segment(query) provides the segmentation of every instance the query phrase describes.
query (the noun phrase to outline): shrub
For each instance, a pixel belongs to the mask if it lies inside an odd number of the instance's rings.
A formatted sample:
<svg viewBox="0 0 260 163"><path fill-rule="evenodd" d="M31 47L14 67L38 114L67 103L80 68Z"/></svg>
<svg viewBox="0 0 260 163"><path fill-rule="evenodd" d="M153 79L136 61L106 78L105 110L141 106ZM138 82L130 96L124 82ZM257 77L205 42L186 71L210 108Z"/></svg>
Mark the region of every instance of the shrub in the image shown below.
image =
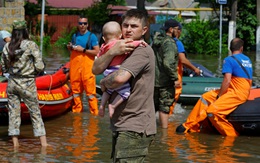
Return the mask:
<svg viewBox="0 0 260 163"><path fill-rule="evenodd" d="M66 48L66 44L67 46L68 42L71 42L72 36L77 30L77 27L67 27L69 28L64 28L62 32L61 31L61 35L58 39L54 44L55 47L64 48Z"/></svg>
<svg viewBox="0 0 260 163"><path fill-rule="evenodd" d="M198 18L196 19L191 21L191 22L183 24L183 31L181 39L182 40L186 50L188 53L197 54L205 54L218 55L219 53L219 27L218 23L211 20L207 21L208 20L201 20ZM227 45L227 34L222 34L222 54L226 54L228 52Z"/></svg>

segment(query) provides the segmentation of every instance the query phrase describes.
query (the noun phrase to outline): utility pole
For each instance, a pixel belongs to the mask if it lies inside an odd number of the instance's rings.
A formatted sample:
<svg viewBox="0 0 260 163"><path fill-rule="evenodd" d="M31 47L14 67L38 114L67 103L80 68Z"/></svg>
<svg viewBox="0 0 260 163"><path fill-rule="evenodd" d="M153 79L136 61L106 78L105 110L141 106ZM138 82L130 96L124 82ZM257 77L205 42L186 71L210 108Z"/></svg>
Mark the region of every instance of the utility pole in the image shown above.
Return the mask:
<svg viewBox="0 0 260 163"><path fill-rule="evenodd" d="M220 4L220 18L219 23L220 21L219 30L220 28L219 39L219 54L221 59L222 51L222 4Z"/></svg>
<svg viewBox="0 0 260 163"><path fill-rule="evenodd" d="M40 49L41 55L42 57L43 49L43 39L44 35L43 37L44 29L44 22L45 8L45 0L42 0L42 6L41 21L41 28L40 43Z"/></svg>
<svg viewBox="0 0 260 163"><path fill-rule="evenodd" d="M227 4L227 0L217 0L217 3L221 4L220 5L220 16L219 16L220 18L219 23L220 21L219 30L220 28L219 39L219 59L221 59L222 51L222 6L223 4Z"/></svg>
<svg viewBox="0 0 260 163"><path fill-rule="evenodd" d="M257 19L258 21L256 33L256 60L259 61L260 61L260 23L259 25L260 21L260 0L257 0Z"/></svg>
<svg viewBox="0 0 260 163"><path fill-rule="evenodd" d="M231 20L229 22L228 38L228 48L230 47L230 43L232 39L236 37L236 21L237 5L237 0L232 0L232 4L231 15ZM229 55L231 55L231 51L229 51Z"/></svg>
<svg viewBox="0 0 260 163"><path fill-rule="evenodd" d="M147 10L145 8L145 0L137 0L137 9L143 10Z"/></svg>

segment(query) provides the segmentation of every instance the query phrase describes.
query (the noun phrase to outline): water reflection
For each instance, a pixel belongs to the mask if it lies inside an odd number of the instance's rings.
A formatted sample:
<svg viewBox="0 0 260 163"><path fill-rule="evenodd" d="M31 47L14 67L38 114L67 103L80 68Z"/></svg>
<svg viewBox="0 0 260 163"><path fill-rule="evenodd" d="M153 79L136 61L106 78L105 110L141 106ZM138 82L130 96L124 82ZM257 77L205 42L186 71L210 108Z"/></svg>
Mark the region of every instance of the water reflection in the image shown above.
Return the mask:
<svg viewBox="0 0 260 163"><path fill-rule="evenodd" d="M98 125L98 120L94 117L89 115L89 119L84 118L82 114L77 114L73 116L73 125L72 123L73 129L73 133L69 139L68 140L69 144L64 147L73 154L71 155L78 159L76 160L70 160L73 161L90 162L94 162L93 157L98 154L98 152L99 148L94 144L100 139L95 136L97 135L99 130Z"/></svg>

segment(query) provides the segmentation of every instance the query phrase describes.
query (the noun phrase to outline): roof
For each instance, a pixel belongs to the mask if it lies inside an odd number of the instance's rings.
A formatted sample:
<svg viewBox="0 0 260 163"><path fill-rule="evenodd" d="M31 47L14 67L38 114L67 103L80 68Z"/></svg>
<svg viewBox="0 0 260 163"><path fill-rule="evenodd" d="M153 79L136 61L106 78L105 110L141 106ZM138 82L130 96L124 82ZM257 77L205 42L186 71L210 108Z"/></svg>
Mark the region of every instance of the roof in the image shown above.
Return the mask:
<svg viewBox="0 0 260 163"><path fill-rule="evenodd" d="M109 14L114 15L120 15L124 14L127 10L131 9L135 9L137 7L135 6L108 6L108 8L109 8L113 11ZM158 12L153 11L149 11L148 9L148 14L151 15L158 15Z"/></svg>
<svg viewBox="0 0 260 163"><path fill-rule="evenodd" d="M151 6L160 7L176 8L193 8L197 5L199 4L196 2L193 1L195 0L159 0L155 1L155 2L151 4Z"/></svg>
<svg viewBox="0 0 260 163"><path fill-rule="evenodd" d="M137 0L124 0L126 1L126 5L129 6L137 6ZM145 1L145 6L149 6L152 4L149 2Z"/></svg>
<svg viewBox="0 0 260 163"><path fill-rule="evenodd" d="M150 3L145 2L146 6L144 7L148 10L148 14L153 15L163 14L170 15L178 15L179 11L167 11L159 10L164 8L165 7L169 7L174 6L173 8L181 8L194 7L195 4L197 4L197 3L193 3L193 0L170 0L172 1L166 0L158 0L155 2L150 6L149 7ZM48 6L56 8L63 8L70 9L68 8L75 9L81 9L89 7L97 0L45 0L47 1L46 6ZM112 13L110 14L116 14L120 15L122 14L126 11L133 8L137 8L136 7L137 0L126 0L127 5L129 6L113 6L112 9ZM195 16L196 14L192 11L181 12L182 17L183 16ZM37 4L37 0L26 0L29 2ZM167 6L170 1L171 5L172 6ZM134 5L129 5L129 4L133 4ZM162 6L164 6L163 7L159 7Z"/></svg>
<svg viewBox="0 0 260 163"><path fill-rule="evenodd" d="M162 14L167 15L178 15L179 13L179 11L165 11L159 10L163 8L159 7L145 6L147 7L145 7L148 12L149 15L158 15ZM126 13L124 12L130 9L136 8L136 6L110 6L108 7L112 9L111 15L120 15L124 13ZM189 11L187 12L181 12L181 15L184 16L196 16L196 15L193 11Z"/></svg>
<svg viewBox="0 0 260 163"><path fill-rule="evenodd" d="M94 0L45 0L48 2L44 5L56 8L72 8L81 9L89 7L92 5ZM37 4L37 0L26 0L29 2Z"/></svg>
<svg viewBox="0 0 260 163"><path fill-rule="evenodd" d="M152 3L150 7L155 7L154 11L161 11L159 12L166 14L173 15L178 11L172 10L162 10L165 8L194 8L199 4L198 2L194 2L194 0L158 0L153 3ZM195 12L191 11L182 11L181 14L183 16L196 16Z"/></svg>
<svg viewBox="0 0 260 163"><path fill-rule="evenodd" d="M94 3L94 0L47 0L46 6L48 6L56 8L74 8L81 9L89 7ZM130 6L136 6L137 2L136 0L126 0L126 4ZM26 0L29 2L37 4L37 0ZM152 3L146 2L145 3L146 6L151 4Z"/></svg>

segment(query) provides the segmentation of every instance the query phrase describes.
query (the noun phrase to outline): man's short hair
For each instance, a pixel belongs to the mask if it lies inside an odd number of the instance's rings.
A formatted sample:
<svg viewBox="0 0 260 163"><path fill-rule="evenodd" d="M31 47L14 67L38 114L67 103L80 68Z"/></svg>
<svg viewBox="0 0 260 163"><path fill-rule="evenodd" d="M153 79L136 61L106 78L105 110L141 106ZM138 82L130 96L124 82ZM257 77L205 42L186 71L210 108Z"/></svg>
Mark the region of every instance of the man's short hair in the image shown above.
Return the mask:
<svg viewBox="0 0 260 163"><path fill-rule="evenodd" d="M123 22L126 18L133 17L140 19L141 19L142 23L143 26L147 26L148 20L148 14L146 10L135 9L131 9L127 11L126 11L124 15L122 17Z"/></svg>
<svg viewBox="0 0 260 163"><path fill-rule="evenodd" d="M231 42L230 46L230 50L233 52L234 51L240 50L240 48L244 46L244 41L242 39L238 38L234 38Z"/></svg>
<svg viewBox="0 0 260 163"><path fill-rule="evenodd" d="M88 19L87 16L83 15L79 15L79 19L83 19L84 18Z"/></svg>

